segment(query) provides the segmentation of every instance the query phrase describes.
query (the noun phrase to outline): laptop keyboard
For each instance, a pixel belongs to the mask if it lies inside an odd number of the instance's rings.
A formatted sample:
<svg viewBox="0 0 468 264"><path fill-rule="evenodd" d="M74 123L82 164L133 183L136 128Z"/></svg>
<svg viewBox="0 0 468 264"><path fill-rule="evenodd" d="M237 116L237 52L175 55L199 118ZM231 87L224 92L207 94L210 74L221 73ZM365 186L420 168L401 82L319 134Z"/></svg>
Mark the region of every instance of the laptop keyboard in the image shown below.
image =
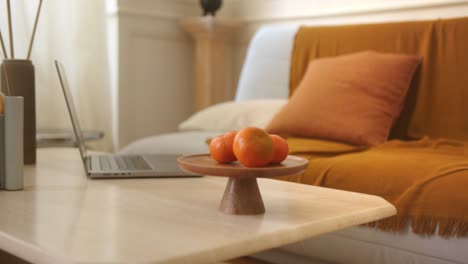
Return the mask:
<svg viewBox="0 0 468 264"><path fill-rule="evenodd" d="M99 162L101 169L105 171L126 170L148 170L153 169L149 165L143 158L142 156L135 155L129 156L119 155L114 156L99 156Z"/></svg>

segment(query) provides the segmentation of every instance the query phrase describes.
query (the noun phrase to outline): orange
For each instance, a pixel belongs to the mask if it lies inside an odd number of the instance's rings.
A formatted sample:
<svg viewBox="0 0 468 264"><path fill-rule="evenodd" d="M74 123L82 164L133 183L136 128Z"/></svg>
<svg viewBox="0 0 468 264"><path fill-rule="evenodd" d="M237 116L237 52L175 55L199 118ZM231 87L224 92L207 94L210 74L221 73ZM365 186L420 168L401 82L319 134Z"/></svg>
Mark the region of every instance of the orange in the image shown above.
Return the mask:
<svg viewBox="0 0 468 264"><path fill-rule="evenodd" d="M248 127L243 129L238 132L234 139L234 144L233 148L235 156L236 156L240 163L247 167L260 167L268 165L271 161L273 157L274 151L274 147L273 142L269 134L263 130L258 128L252 127Z"/></svg>
<svg viewBox="0 0 468 264"><path fill-rule="evenodd" d="M274 146L274 153L273 158L271 162L271 164L278 164L285 160L288 155L289 147L288 149L288 144L285 139L277 135L270 135L272 139Z"/></svg>
<svg viewBox="0 0 468 264"><path fill-rule="evenodd" d="M237 132L235 131L230 131L210 141L210 154L213 159L220 163L229 163L237 160L237 159L233 152L233 144L234 138Z"/></svg>

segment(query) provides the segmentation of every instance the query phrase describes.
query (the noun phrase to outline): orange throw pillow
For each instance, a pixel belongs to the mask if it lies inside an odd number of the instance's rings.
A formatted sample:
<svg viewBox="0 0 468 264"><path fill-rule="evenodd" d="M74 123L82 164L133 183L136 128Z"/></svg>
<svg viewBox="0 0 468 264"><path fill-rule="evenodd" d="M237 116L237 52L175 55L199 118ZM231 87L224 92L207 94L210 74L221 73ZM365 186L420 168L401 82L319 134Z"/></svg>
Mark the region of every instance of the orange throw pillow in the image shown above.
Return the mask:
<svg viewBox="0 0 468 264"><path fill-rule="evenodd" d="M374 146L382 143L387 140L391 127L401 112L406 94L414 73L421 60L418 56L382 53L371 51L366 51L329 58L318 59L310 62L304 77L286 105L275 116L267 127L269 133L294 136L318 138L339 141L357 145Z"/></svg>

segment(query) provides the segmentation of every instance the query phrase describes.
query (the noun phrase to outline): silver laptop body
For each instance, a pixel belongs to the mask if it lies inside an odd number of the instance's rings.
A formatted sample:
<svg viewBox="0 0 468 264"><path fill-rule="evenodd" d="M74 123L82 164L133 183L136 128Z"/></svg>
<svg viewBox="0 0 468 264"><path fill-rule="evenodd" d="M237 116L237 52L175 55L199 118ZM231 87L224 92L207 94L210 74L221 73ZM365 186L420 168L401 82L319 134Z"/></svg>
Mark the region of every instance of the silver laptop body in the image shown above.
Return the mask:
<svg viewBox="0 0 468 264"><path fill-rule="evenodd" d="M64 95L76 138L76 140L85 170L87 174L90 178L124 178L147 177L178 177L199 176L184 172L178 167L176 159L179 155L120 155L116 154L108 155L88 155L86 146L84 142L82 133L71 94L63 65L58 61L54 61Z"/></svg>

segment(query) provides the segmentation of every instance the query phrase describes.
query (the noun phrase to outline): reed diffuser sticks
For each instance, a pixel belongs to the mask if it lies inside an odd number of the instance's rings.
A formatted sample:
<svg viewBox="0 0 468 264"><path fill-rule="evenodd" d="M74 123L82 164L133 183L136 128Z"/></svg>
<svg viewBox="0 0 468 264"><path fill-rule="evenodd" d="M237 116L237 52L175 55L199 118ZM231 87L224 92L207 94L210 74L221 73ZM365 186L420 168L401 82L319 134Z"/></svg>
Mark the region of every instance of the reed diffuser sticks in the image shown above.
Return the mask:
<svg viewBox="0 0 468 264"><path fill-rule="evenodd" d="M39 18L41 10L43 0L39 0L39 3L37 11L34 25L31 38L30 41L28 51L27 58L29 61L31 53L36 31Z"/></svg>
<svg viewBox="0 0 468 264"><path fill-rule="evenodd" d="M9 32L10 52L10 58L8 55L5 43L3 37L1 29L0 30L0 42L2 57L3 60L8 59L13 59L15 58L14 47L13 32L12 17L10 0L6 0L7 5L8 27ZM33 44L34 44L35 36L40 15L43 0L39 0L39 2L37 10L34 24L28 48L26 60L30 60Z"/></svg>
<svg viewBox="0 0 468 264"><path fill-rule="evenodd" d="M11 12L11 9L10 0L7 0L7 11L8 19L9 31L10 49L11 58L13 59L15 58L14 51L13 31Z"/></svg>
<svg viewBox="0 0 468 264"><path fill-rule="evenodd" d="M0 43L2 50L2 60L5 60L8 56L5 46L1 30L0 28Z"/></svg>

